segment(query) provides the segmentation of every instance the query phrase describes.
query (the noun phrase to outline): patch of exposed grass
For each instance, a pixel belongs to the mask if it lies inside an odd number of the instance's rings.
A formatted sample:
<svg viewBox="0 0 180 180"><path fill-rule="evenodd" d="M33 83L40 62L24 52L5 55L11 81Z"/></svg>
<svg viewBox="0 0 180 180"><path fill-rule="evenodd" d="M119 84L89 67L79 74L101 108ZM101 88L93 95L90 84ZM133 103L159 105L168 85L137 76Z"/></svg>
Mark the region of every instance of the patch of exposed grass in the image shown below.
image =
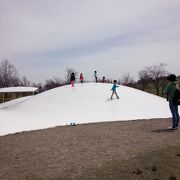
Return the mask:
<svg viewBox="0 0 180 180"><path fill-rule="evenodd" d="M176 180L180 179L180 145L176 145L178 146L168 147L164 149L151 151L152 152L142 152L133 158L128 160L113 160L103 165L99 168L94 167L90 169L88 169L79 177L76 178L79 179L87 180L91 179L106 180L106 179L110 180L114 180L118 179L123 180L157 180Z"/></svg>

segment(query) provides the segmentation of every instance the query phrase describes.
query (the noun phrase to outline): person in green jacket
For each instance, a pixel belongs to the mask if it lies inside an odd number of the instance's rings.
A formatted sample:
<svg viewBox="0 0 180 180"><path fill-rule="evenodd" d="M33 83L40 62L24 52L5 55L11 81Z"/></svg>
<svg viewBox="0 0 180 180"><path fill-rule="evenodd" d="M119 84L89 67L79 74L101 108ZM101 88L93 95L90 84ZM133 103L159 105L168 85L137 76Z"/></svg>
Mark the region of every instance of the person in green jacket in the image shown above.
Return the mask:
<svg viewBox="0 0 180 180"><path fill-rule="evenodd" d="M179 87L177 83L176 76L177 75L171 74L167 77L167 79L170 83L167 86L165 92L167 96L167 100L169 101L169 107L172 114L172 125L171 129L174 130L176 130L177 129L179 124L179 120L178 105L176 104L175 103L173 100L175 93L176 88L179 89Z"/></svg>

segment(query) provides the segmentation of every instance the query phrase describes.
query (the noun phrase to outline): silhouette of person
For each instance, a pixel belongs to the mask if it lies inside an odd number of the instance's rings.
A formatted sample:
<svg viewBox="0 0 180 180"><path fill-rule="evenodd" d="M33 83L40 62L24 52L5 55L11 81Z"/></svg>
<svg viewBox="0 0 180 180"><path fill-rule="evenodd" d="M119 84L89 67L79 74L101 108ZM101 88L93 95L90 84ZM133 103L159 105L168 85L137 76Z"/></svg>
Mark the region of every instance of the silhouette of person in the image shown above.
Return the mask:
<svg viewBox="0 0 180 180"><path fill-rule="evenodd" d="M105 83L106 81L105 77L103 75L102 83Z"/></svg>
<svg viewBox="0 0 180 180"><path fill-rule="evenodd" d="M83 74L81 73L80 73L80 78L79 79L82 84L84 80Z"/></svg>
<svg viewBox="0 0 180 180"><path fill-rule="evenodd" d="M172 114L172 127L169 129L176 130L178 127L179 123L179 119L178 106L174 101L173 99L175 95L175 90L178 89L179 91L179 87L177 83L176 76L175 74L170 74L167 78L167 79L170 83L167 86L165 92L167 96L167 100L169 101L169 107Z"/></svg>
<svg viewBox="0 0 180 180"><path fill-rule="evenodd" d="M72 85L72 87L74 87L75 79L75 75L73 71L71 74L70 81Z"/></svg>
<svg viewBox="0 0 180 180"><path fill-rule="evenodd" d="M95 81L98 82L97 71L94 71L94 73Z"/></svg>

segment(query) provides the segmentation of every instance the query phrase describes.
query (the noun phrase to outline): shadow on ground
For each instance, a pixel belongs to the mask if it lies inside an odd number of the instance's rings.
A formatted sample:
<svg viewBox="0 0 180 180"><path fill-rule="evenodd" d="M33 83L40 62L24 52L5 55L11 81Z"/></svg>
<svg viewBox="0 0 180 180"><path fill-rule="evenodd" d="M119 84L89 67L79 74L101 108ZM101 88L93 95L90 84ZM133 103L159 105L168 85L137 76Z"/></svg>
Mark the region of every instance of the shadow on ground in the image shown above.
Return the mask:
<svg viewBox="0 0 180 180"><path fill-rule="evenodd" d="M169 129L165 128L167 129L158 129L151 131L156 133L167 132L171 133L175 132L175 130Z"/></svg>

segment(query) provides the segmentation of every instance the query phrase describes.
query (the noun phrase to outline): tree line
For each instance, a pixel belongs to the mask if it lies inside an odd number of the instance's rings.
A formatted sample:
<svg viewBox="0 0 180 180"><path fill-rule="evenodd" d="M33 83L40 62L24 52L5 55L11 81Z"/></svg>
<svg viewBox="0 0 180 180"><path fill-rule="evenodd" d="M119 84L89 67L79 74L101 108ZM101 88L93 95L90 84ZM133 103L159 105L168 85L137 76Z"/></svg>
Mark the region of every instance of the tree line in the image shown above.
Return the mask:
<svg viewBox="0 0 180 180"><path fill-rule="evenodd" d="M167 82L166 78L169 73L166 69L166 64L162 63L154 65L144 67L143 69L139 71L138 76L139 74L139 78L136 82L134 79L129 73L122 75L122 77L118 79L118 84L121 84L136 88L145 91L156 94L157 95L164 96L164 89ZM12 64L6 59L0 63L0 88L11 87L20 86L24 86L29 87L27 86L40 87L44 92L44 90L48 90L57 87L65 85L70 83L69 81L71 73L73 72L77 78L78 74L78 71L77 71L72 68L67 67L65 71L66 71L66 75L65 80L60 79L62 78L55 77L47 79L44 84L42 83L38 83L38 84L30 82L24 75L21 79L16 68L13 64ZM112 83L114 81L111 79L106 79L107 84L108 83Z"/></svg>

